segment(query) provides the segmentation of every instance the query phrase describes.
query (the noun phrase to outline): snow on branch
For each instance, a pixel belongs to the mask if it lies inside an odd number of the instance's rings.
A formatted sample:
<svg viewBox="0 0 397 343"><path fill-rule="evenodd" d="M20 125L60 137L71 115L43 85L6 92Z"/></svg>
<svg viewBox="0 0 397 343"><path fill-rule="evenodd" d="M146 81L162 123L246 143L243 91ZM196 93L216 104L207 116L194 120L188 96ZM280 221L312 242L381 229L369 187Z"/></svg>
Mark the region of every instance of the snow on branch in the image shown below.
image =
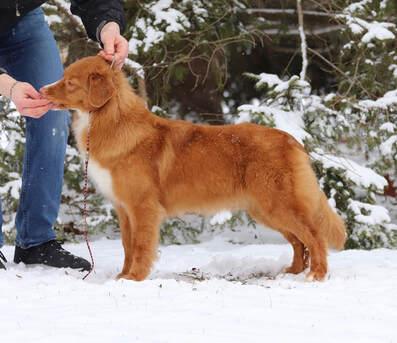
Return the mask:
<svg viewBox="0 0 397 343"><path fill-rule="evenodd" d="M305 80L308 63L307 56L307 45L305 31L304 33L303 14L301 0L297 0L297 8L299 24L299 30L301 41L302 62L302 69L300 75L301 80Z"/></svg>
<svg viewBox="0 0 397 343"><path fill-rule="evenodd" d="M386 109L391 106L397 106L397 90L391 90L393 91L386 92L383 97L379 98L376 100L363 100L359 102L360 106L366 109Z"/></svg>
<svg viewBox="0 0 397 343"><path fill-rule="evenodd" d="M63 0L52 0L48 2L50 3L48 4L55 6L60 14L64 15L66 17L70 20L74 27L78 28L80 32L85 32L84 26L83 25L81 19L76 16L73 15L70 10L70 4L66 2Z"/></svg>
<svg viewBox="0 0 397 343"><path fill-rule="evenodd" d="M310 28L305 30L305 35L314 36L325 35L329 34L346 29L347 25L331 25L329 26L317 28ZM298 29L296 29L295 25L294 27L290 26L285 27L281 30L278 28L274 28L264 29L263 31L266 35L273 36L280 36L278 35L287 36L295 36L300 35L300 33Z"/></svg>
<svg viewBox="0 0 397 343"><path fill-rule="evenodd" d="M366 44L374 40L391 40L395 39L395 35L392 31L396 29L396 25L392 23L384 22L376 22L378 21L368 22L359 18L348 15L343 17L346 21L350 30L354 34L364 34L360 40L365 44Z"/></svg>
<svg viewBox="0 0 397 343"><path fill-rule="evenodd" d="M241 11L245 11L249 14L259 13L270 14L288 14L293 15L297 14L297 10L295 9L290 9L264 8L249 8L245 9L241 9ZM334 13L315 11L310 11L306 10L302 12L304 15L322 17L334 17L337 15Z"/></svg>
<svg viewBox="0 0 397 343"><path fill-rule="evenodd" d="M376 188L379 192L383 191L384 187L387 186L387 182L385 178L369 168L362 166L348 158L335 156L330 154L321 153L313 152L309 155L315 160L321 162L326 169L333 168L344 171L348 179L349 179L355 184L362 187L367 188L372 186Z"/></svg>

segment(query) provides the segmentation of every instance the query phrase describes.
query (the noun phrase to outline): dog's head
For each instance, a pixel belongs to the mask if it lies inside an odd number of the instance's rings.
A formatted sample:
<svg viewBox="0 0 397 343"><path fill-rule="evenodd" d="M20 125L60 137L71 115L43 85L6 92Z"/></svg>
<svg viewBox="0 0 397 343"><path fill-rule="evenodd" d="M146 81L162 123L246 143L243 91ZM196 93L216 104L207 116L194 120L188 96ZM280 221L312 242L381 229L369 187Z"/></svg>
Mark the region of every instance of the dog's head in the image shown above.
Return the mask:
<svg viewBox="0 0 397 343"><path fill-rule="evenodd" d="M86 112L97 110L105 105L115 94L115 87L113 77L115 72L111 69L109 64L102 58L98 56L84 58L72 64L66 68L63 78L55 83L46 86L41 89L41 93L49 100L54 103L55 107L59 109L77 109Z"/></svg>

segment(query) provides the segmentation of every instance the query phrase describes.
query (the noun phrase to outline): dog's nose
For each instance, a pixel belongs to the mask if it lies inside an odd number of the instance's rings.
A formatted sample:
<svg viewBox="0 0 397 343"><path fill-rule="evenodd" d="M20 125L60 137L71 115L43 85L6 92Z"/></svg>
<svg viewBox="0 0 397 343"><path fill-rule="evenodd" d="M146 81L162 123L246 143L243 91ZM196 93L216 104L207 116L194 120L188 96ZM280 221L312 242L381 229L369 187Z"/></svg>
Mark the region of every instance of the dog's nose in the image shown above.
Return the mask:
<svg viewBox="0 0 397 343"><path fill-rule="evenodd" d="M48 90L53 86L57 85L60 81L60 80L57 81L53 83L49 84L48 84L40 88L40 93L43 95L48 94Z"/></svg>

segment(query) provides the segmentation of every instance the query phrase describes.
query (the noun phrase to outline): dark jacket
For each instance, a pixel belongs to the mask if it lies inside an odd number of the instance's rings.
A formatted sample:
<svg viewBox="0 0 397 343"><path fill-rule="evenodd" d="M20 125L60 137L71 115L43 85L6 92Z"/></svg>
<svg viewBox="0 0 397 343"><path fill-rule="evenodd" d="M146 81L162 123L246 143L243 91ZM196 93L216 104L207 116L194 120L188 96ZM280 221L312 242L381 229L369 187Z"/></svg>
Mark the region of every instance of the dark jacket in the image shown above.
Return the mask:
<svg viewBox="0 0 397 343"><path fill-rule="evenodd" d="M122 4L122 0L71 0L71 12L74 14L79 16L82 20L88 35L92 40L97 40L96 36L98 27L102 24L111 21L117 22L120 26L121 33L123 32L125 27L125 21L124 12ZM25 14L46 2L42 0L0 0L0 34L1 34L12 28Z"/></svg>

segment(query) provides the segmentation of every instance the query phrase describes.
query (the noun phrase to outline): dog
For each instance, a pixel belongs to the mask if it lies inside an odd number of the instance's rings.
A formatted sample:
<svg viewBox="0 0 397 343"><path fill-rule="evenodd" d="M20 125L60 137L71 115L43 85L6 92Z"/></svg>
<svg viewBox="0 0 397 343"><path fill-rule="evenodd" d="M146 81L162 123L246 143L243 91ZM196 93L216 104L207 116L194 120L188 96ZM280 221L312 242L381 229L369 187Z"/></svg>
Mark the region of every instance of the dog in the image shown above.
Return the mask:
<svg viewBox="0 0 397 343"><path fill-rule="evenodd" d="M343 219L329 206L326 196L320 189L308 155L302 145L286 132L254 124L243 124L218 126L200 125L178 120L171 120L159 117L150 112L141 98L136 95L122 72L114 69L99 56L82 58L67 68L62 79L42 89L42 94L60 109L75 109L79 113L73 120L72 126L79 150L85 156L87 131L90 124L90 150L89 175L102 193L113 202L119 221L125 257L122 270L118 277L137 281L144 280L149 274L156 256L159 238L159 226L166 217L192 212L207 214L226 209L247 211L254 220L278 231L291 243L294 252L292 264L284 272L296 274L303 272L310 265L310 270L306 276L307 280L323 280L327 272L327 245L342 250L346 239L346 231Z"/></svg>

